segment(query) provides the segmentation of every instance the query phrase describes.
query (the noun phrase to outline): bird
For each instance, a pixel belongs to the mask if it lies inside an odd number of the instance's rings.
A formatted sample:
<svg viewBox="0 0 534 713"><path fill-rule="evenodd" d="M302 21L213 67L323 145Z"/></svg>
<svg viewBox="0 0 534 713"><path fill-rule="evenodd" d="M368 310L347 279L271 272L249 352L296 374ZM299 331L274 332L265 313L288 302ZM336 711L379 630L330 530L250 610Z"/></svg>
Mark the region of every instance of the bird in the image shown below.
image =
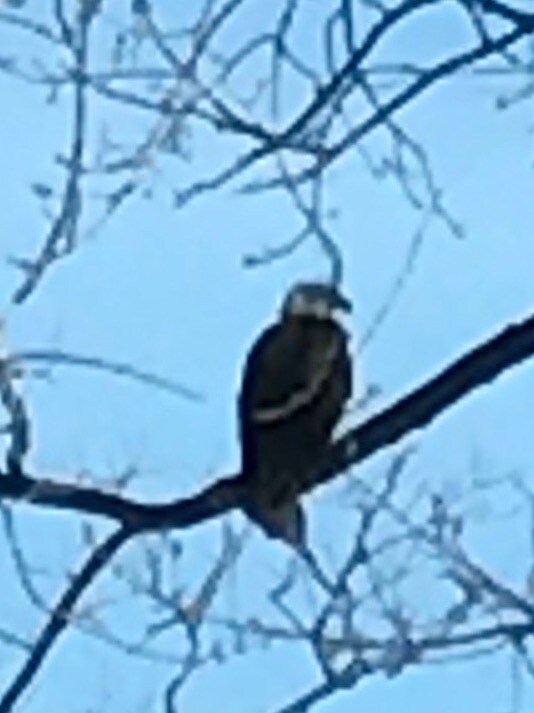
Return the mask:
<svg viewBox="0 0 534 713"><path fill-rule="evenodd" d="M351 312L351 303L334 285L317 282L302 282L293 286L285 297L277 320L261 333L251 347L246 358L238 400L238 414L241 451L241 477L246 485L248 513L270 537L280 539L297 548L306 546L306 523L299 497L313 477L332 439L334 431L352 394L352 372L348 333L337 318L338 312Z"/></svg>

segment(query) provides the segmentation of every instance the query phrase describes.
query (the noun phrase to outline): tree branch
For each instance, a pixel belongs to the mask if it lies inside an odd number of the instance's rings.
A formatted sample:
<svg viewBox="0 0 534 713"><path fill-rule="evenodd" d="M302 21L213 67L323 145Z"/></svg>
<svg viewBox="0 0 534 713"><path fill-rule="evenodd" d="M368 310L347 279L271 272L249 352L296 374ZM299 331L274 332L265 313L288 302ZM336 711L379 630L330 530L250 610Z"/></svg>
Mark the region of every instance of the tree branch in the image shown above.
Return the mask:
<svg viewBox="0 0 534 713"><path fill-rule="evenodd" d="M519 323L512 325L463 356L425 384L348 433L331 446L318 470L305 488L309 490L332 479L350 466L361 462L414 430L424 427L436 417L475 389L491 381L504 371L534 355L534 314ZM185 529L237 508L248 511L247 481L241 474L234 474L220 479L208 488L193 496L161 504L140 503L113 493L106 493L97 489L43 480L24 474L16 478L0 473L0 500L23 501L52 508L103 516L137 532L167 529Z"/></svg>
<svg viewBox="0 0 534 713"><path fill-rule="evenodd" d="M510 325L495 336L466 354L413 392L347 434L333 445L327 456L325 464L313 486L327 481L349 466L361 462L381 449L397 441L410 432L428 425L434 418L477 388L490 382L507 369L524 361L534 355L534 313L522 322Z"/></svg>
<svg viewBox="0 0 534 713"><path fill-rule="evenodd" d="M0 713L10 713L20 697L28 687L37 673L49 651L70 620L74 606L94 579L132 534L127 528L120 528L95 549L69 585L57 604L32 649L31 653L19 672L0 700Z"/></svg>

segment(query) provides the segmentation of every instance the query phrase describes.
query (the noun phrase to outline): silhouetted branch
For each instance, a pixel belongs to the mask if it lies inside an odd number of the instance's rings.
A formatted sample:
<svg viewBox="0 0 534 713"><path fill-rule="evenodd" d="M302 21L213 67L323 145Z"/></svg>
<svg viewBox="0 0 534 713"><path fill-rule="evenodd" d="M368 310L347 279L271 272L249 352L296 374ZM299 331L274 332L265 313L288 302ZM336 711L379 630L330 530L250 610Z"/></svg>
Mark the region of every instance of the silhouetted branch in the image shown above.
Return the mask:
<svg viewBox="0 0 534 713"><path fill-rule="evenodd" d="M424 655L455 648L468 647L478 644L497 644L506 642L524 648L524 640L534 637L534 624L531 620L524 622L481 627L465 633L442 636L435 636L423 637L409 643L418 656L411 660L408 656L403 663L403 668L420 662ZM383 673L382 665L374 667L361 661L351 664L337 676L326 680L317 685L308 692L289 704L277 709L275 713L306 713L311 710L313 705L330 696L337 691L351 689L365 677L378 673ZM387 651L388 642L377 640L366 644L371 648Z"/></svg>
<svg viewBox="0 0 534 713"><path fill-rule="evenodd" d="M369 31L359 46L341 67L317 93L304 110L283 131L266 133L263 142L240 156L230 165L211 176L191 184L187 188L176 193L176 205L180 206L205 193L221 187L234 179L268 156L281 150L288 149L311 159L311 165L292 174L292 185L313 180L323 170L357 144L367 135L382 125L430 87L487 57L500 53L520 40L534 33L534 14L511 10L508 14L502 4L489 0L481 3L481 7L513 23L513 29L494 38L483 38L475 47L452 56L429 68L424 68L417 72L415 79L396 94L381 104L368 118L349 129L342 138L329 145L325 142L311 141L307 135L316 118L328 107L337 108L337 94L343 89L346 97L359 86L359 72L365 77L367 69L361 65L378 43L390 29L412 13L428 5L437 4L432 0L406 0L396 7L383 13L380 19ZM288 177L278 175L273 179L251 182L246 188L255 191L276 188L287 189ZM350 82L350 89L345 88L346 82Z"/></svg>
<svg viewBox="0 0 534 713"><path fill-rule="evenodd" d="M46 656L61 633L68 624L74 607L82 595L98 574L131 536L132 532L125 528L121 528L116 531L94 550L86 562L75 576L55 607L50 618L32 648L31 653L22 668L0 700L0 713L10 713L20 697L30 684L41 666Z"/></svg>
<svg viewBox="0 0 534 713"><path fill-rule="evenodd" d="M307 18L302 0L282 0L262 27L246 24L248 36L234 38L232 21L249 8L248 0L203 0L194 19L174 18L172 31L157 22L157 7L147 0L133 0L125 16L99 17L118 10L99 0L52 0L49 24L6 10L0 11L0 29L14 30L46 47L43 54L24 65L18 61L19 48L0 58L0 72L44 89L51 101L67 90L71 103L70 145L58 162L65 175L59 191L36 179L31 186L50 222L36 257L13 260L24 276L12 300L19 304L31 295L52 264L74 250L82 237L92 236L130 197L146 195L145 179L160 174L159 154L195 162L195 152L184 139L223 148L178 174L184 181L175 192L176 206L245 177L244 195L274 188L284 191L304 224L291 241L282 235L279 242L248 261L262 265L294 252L309 236L314 236L331 262L333 280L342 279L343 257L332 228L325 187L335 160L361 155L373 178L394 177L411 209L422 212L423 225L412 241L403 268L372 323L370 336L388 313L413 268L428 220L441 219L456 236L462 228L448 213L426 149L402 127L398 117L427 91L458 73L521 75L524 85L496 105L501 108L532 95L531 39L534 34L534 15L502 0L341 0ZM315 703L376 673L393 677L418 662L450 657L456 649L474 656L482 648L508 647L533 678L534 613L532 565L518 585L502 581L463 549L463 517L427 484L415 510L404 501L404 464L410 447L398 450L380 485L376 479L352 481L352 540L334 572L306 551L267 595L283 625L247 615L222 618L217 610L221 582L239 554L244 540L228 537L201 583L189 594L165 550L171 551L170 539L145 550L146 580L111 560L129 540L148 532L186 530L237 508L259 525L246 473L228 474L195 494L161 503L139 502L124 496L125 481L114 491L43 479L29 473L24 458L31 449L31 422L17 384L28 362L75 365L109 371L195 399L197 395L180 385L124 364L52 350L24 352L0 358L0 404L9 421L1 424L6 463L0 479L4 532L15 575L47 620L34 644L0 627L0 643L20 649L28 657L0 699L0 713L13 711L68 624L93 634L124 652L172 662L174 677L164 694L168 713L176 711L175 693L202 665L253 646L278 641L304 643L314 656L325 679L283 709L285 713L308 711ZM534 355L534 313L471 350L428 381L334 442L299 496L327 482L433 420L481 386ZM88 559L67 583L55 606L49 606L32 584L32 559L25 556L11 514L20 503L110 520L115 532L99 545L91 530ZM157 608L157 621L117 637L95 606L82 613L79 600L106 566L130 592ZM401 45L402 56L388 57L389 41L418 15L439 20L443 7L460 16L464 32L457 44L423 62L418 48ZM413 615L403 602L422 578L415 553L444 586L447 594L427 618ZM319 592L313 612L302 612L298 589L302 560ZM144 645L176 626L187 643L165 655ZM113 102L119 110L99 134L90 120L91 101ZM141 120L132 139L123 130L123 115L138 110ZM380 131L387 151L376 160L365 140ZM86 207L94 199L103 201L103 218L93 221ZM231 641L209 638L205 626L220 626ZM98 53L89 50L90 29L99 23ZM302 31L317 44L318 52L302 45ZM501 66L479 66L493 55ZM99 187L86 189L92 176ZM534 500L527 487L522 498Z"/></svg>
<svg viewBox="0 0 534 713"><path fill-rule="evenodd" d="M178 382L138 368L128 363L115 361L96 356L91 356L69 352L58 349L36 349L11 353L8 357L0 361L0 368L11 369L25 363L37 363L62 366L75 366L109 373L118 376L125 377L138 382L182 397L190 401L199 402L203 400L202 394Z"/></svg>
<svg viewBox="0 0 534 713"><path fill-rule="evenodd" d="M10 421L5 428L9 435L9 443L6 456L6 465L9 476L18 476L22 470L23 460L29 449L31 428L24 400L15 388L13 376L5 360L0 357L0 401L9 415Z"/></svg>
<svg viewBox="0 0 534 713"><path fill-rule="evenodd" d="M424 427L440 414L478 387L487 384L501 373L534 355L534 315L520 323L509 326L502 332L466 354L428 382L348 433L332 445L318 473L309 481L308 490L328 481L352 465L356 465L414 430ZM219 480L197 495L163 504L139 503L116 494L106 493L96 489L38 479L22 473L18 478L6 476L0 478L0 499L17 500L53 508L102 516L139 532L166 529L185 529L239 507L248 513L247 481L239 473Z"/></svg>
<svg viewBox="0 0 534 713"><path fill-rule="evenodd" d="M81 180L83 169L83 156L86 134L87 117L86 84L85 78L87 67L89 32L91 24L98 9L99 2L87 2L79 7L74 30L65 19L62 0L56 0L55 5L56 16L61 32L63 41L72 54L75 66L73 72L73 126L70 150L66 165L67 177L58 213L49 230L39 255L34 259L17 259L12 261L25 273L25 278L13 295L13 303L19 304L25 301L35 289L50 264L72 251L76 241L78 224L82 209L82 197Z"/></svg>
<svg viewBox="0 0 534 713"><path fill-rule="evenodd" d="M395 442L410 432L428 425L437 416L478 387L487 384L507 369L524 361L534 355L534 314L520 323L511 325L494 337L466 354L424 385L350 432L335 444L326 459L326 464L315 484L328 481L337 473L354 464L362 461L382 448Z"/></svg>
<svg viewBox="0 0 534 713"><path fill-rule="evenodd" d="M41 505L104 516L120 523L121 527L107 540L95 550L61 598L25 665L0 702L0 713L9 713L18 698L29 684L54 642L66 625L76 603L98 573L127 540L139 533L153 530L189 527L238 507L250 514L245 478L239 475L220 480L196 496L161 505L153 505L137 503L117 495L107 494L94 489L42 481L22 474L16 477L5 475L0 478L0 498L30 502ZM415 429L422 427L474 389L492 380L506 369L520 363L534 354L534 315L521 323L510 327L464 356L414 392L350 432L333 446L316 480L309 487L328 480L344 469L361 461ZM352 666L349 670L335 676L335 686L355 684L360 676L368 673L368 669ZM483 586L494 595L504 596L502 586L477 569L475 573ZM330 681L304 699L302 703L327 695L334 683ZM522 612L530 615L531 609L513 594L506 590L507 598ZM465 559L462 564L473 574L474 565ZM299 707L286 710L307 710ZM364 520L362 533L367 531ZM388 484L384 493L390 493Z"/></svg>
<svg viewBox="0 0 534 713"><path fill-rule="evenodd" d="M98 573L126 541L137 534L151 530L189 527L238 507L249 513L246 480L239 475L220 480L196 496L161 505L142 504L94 489L41 481L23 474L17 477L6 475L0 478L0 497L108 517L120 523L121 527L94 551L61 598L23 668L0 702L0 713L8 713L38 670L46 655L72 615L74 606ZM361 461L415 429L420 428L476 388L490 381L508 368L520 363L534 354L534 315L517 325L513 325L464 356L421 387L352 431L334 444L318 477L309 487L328 480L344 469ZM345 671L330 674L326 682L284 711L307 710L306 706L340 688L355 685L362 676L385 667L403 667L420 659L423 651L490 638L531 636L533 625L529 624L510 625L455 636L449 635L410 641L408 650L391 650L392 644L382 643L383 653L372 666L365 660L356 658ZM502 605L510 606L530 619L533 609L530 604L499 583L465 557L454 558L453 565L458 577L468 577L481 591L485 591ZM389 497L399 469L392 469L392 480L386 483L382 497ZM376 510L371 508L367 517L362 520L361 533L365 536ZM361 548L355 547L354 562L363 562Z"/></svg>

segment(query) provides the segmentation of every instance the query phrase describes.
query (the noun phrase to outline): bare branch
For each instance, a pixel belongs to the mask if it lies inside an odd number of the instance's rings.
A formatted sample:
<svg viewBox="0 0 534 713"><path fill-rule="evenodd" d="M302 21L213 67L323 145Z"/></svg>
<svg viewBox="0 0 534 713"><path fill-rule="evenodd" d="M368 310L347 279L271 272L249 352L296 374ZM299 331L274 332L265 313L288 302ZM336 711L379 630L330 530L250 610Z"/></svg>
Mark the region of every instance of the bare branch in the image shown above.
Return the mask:
<svg viewBox="0 0 534 713"><path fill-rule="evenodd" d="M34 260L18 260L18 264L25 274L25 278L13 296L13 303L19 304L25 301L33 292L50 264L72 251L76 242L77 229L82 207L81 179L83 170L83 157L87 120L86 85L85 77L87 70L89 31L99 3L88 2L80 10L76 28L72 28L66 20L62 0L55 0L56 18L60 27L64 43L71 49L75 63L73 103L73 132L69 156L66 163L67 177L58 215L53 221L40 253Z"/></svg>
<svg viewBox="0 0 534 713"><path fill-rule="evenodd" d="M334 443L306 489L311 489L331 479L350 466L361 462L383 448L397 441L411 431L425 426L441 413L478 387L488 383L507 369L520 364L534 354L534 314L520 323L509 326L503 331L466 354L429 381L382 412L374 416ZM37 479L22 473L18 478L0 477L0 499L25 501L33 504L103 516L139 532L174 528L183 529L220 515L234 508L240 508L250 516L254 513L246 491L246 479L239 474L223 478L197 495L160 505L153 505L138 503L115 494L108 494L95 489Z"/></svg>
<svg viewBox="0 0 534 713"><path fill-rule="evenodd" d="M56 605L49 620L45 625L33 647L31 653L23 666L11 684L0 699L0 713L10 713L41 667L47 655L54 643L67 625L74 607L82 595L115 554L126 542L133 535L127 528L118 529L94 550L86 562L72 580Z"/></svg>
<svg viewBox="0 0 534 713"><path fill-rule="evenodd" d="M53 365L67 365L97 370L128 378L143 384L166 391L173 394L178 395L192 402L200 402L204 399L201 394L184 385L156 374L139 369L129 364L96 357L77 354L54 349L55 350L30 350L12 353L3 363L8 369L24 363L41 363Z"/></svg>

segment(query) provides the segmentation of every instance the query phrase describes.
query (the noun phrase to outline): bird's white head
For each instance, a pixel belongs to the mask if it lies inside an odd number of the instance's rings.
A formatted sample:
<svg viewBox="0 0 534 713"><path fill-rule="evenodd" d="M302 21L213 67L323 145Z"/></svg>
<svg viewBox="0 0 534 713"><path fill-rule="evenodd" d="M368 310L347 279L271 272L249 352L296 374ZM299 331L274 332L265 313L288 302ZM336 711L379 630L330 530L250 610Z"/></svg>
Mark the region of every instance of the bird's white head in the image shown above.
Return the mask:
<svg viewBox="0 0 534 713"><path fill-rule="evenodd" d="M282 317L308 316L320 319L329 319L337 310L351 312L351 302L341 294L334 285L323 283L298 283L288 293L282 305Z"/></svg>

